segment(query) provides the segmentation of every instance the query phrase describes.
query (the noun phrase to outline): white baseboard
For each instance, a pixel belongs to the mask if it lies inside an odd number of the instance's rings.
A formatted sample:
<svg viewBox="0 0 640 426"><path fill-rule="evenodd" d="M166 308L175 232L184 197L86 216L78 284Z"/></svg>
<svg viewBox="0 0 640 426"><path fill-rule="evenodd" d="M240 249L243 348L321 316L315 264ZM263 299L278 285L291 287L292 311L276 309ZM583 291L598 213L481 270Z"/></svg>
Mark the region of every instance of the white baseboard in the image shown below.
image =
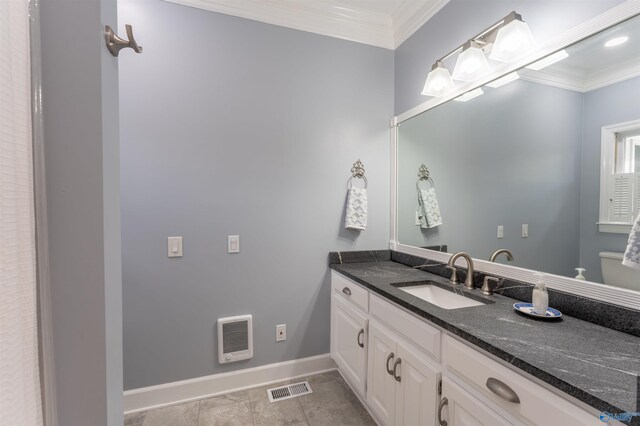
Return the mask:
<svg viewBox="0 0 640 426"><path fill-rule="evenodd" d="M281 381L333 370L337 368L329 353L316 356L277 363L251 368L158 385L124 391L124 410L126 414L172 405L262 386Z"/></svg>

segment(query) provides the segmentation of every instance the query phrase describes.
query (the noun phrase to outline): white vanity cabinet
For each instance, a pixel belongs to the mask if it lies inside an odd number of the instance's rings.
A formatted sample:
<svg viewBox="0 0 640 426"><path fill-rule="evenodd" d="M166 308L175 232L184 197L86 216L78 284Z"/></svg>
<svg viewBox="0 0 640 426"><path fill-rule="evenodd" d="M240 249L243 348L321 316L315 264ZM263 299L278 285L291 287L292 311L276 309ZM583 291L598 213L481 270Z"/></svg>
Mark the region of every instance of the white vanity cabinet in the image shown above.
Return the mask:
<svg viewBox="0 0 640 426"><path fill-rule="evenodd" d="M442 420L446 421L449 426L476 426L480 425L493 426L506 426L512 424L502 417L488 406L477 399L454 383L447 377L443 377L442 382L442 388L441 405L438 409Z"/></svg>
<svg viewBox="0 0 640 426"><path fill-rule="evenodd" d="M461 378L467 389L475 391L490 401L491 406L502 408L505 412L526 423L537 425L547 425L556 424L566 426L572 426L603 425L598 416L584 410L498 362L483 354L464 343L450 336L443 336L443 357L445 371L453 376Z"/></svg>
<svg viewBox="0 0 640 426"><path fill-rule="evenodd" d="M367 395L367 403L380 421L388 425L427 426L436 425L436 407L438 399L438 385L440 377L440 370L439 366L429 361L427 356L417 348L398 336L398 334L374 319L369 323L369 351Z"/></svg>
<svg viewBox="0 0 640 426"><path fill-rule="evenodd" d="M331 322L331 355L343 374L357 393L364 398L366 390L366 384L367 364L368 294L366 290L332 271Z"/></svg>
<svg viewBox="0 0 640 426"><path fill-rule="evenodd" d="M378 423L383 425L410 426L438 425L438 412L449 426L485 425L490 426L513 425L523 426L548 425L602 425L596 410L583 408L583 404L558 395L558 391L552 390L460 339L421 319L332 270L331 312L331 355L345 379L366 404Z"/></svg>

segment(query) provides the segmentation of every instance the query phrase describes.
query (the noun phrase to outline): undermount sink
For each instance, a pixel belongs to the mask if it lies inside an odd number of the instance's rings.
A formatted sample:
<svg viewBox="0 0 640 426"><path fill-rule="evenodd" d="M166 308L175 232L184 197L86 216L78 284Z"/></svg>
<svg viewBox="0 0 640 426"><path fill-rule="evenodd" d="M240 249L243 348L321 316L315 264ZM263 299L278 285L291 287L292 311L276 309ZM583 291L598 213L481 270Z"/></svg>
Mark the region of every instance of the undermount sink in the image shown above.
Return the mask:
<svg viewBox="0 0 640 426"><path fill-rule="evenodd" d="M484 305L485 303L452 292L441 288L435 285L428 284L424 285L402 286L397 287L401 290L432 304L444 309L456 309Z"/></svg>

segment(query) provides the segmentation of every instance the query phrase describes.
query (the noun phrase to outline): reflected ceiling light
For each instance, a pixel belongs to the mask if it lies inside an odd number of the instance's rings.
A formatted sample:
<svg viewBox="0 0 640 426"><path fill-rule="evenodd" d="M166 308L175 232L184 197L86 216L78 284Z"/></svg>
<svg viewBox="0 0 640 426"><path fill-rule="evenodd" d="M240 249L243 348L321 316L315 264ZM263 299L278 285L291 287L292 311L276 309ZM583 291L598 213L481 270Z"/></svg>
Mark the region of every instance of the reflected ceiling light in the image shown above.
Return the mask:
<svg viewBox="0 0 640 426"><path fill-rule="evenodd" d="M473 81L475 78L488 72L490 68L484 53L477 42L470 40L463 45L462 51L459 55L453 72L452 78L456 80L465 81Z"/></svg>
<svg viewBox="0 0 640 426"><path fill-rule="evenodd" d="M481 88L480 88L478 88L471 91L467 92L453 100L461 102L466 102L479 96L485 93L484 92Z"/></svg>
<svg viewBox="0 0 640 426"><path fill-rule="evenodd" d="M512 73L508 74L487 84L487 86L494 88L498 88L511 82L519 79L519 76L516 71Z"/></svg>
<svg viewBox="0 0 640 426"><path fill-rule="evenodd" d="M614 47L622 44L628 41L629 37L627 36L620 36L607 41L604 45L606 47Z"/></svg>
<svg viewBox="0 0 640 426"><path fill-rule="evenodd" d="M506 62L511 61L533 50L536 46L535 40L527 24L523 21L521 16L515 12L511 12L504 20L502 26L498 29L494 44L490 55L490 59L502 62Z"/></svg>
<svg viewBox="0 0 640 426"><path fill-rule="evenodd" d="M561 50L540 60L529 65L526 68L534 70L540 70L551 65L569 57L569 55L565 50Z"/></svg>
<svg viewBox="0 0 640 426"><path fill-rule="evenodd" d="M523 21L521 16L515 12L511 13L467 41L436 61L428 75L422 94L429 96L442 96L453 89L455 85L452 79L462 81L471 82L491 70L485 55L491 53L490 58L499 61L509 61L528 53L536 44L527 24ZM443 61L459 53L454 70L451 76Z"/></svg>
<svg viewBox="0 0 640 426"><path fill-rule="evenodd" d="M454 83L448 69L444 65L442 61L436 61L428 75L422 94L429 96L440 96L454 88Z"/></svg>

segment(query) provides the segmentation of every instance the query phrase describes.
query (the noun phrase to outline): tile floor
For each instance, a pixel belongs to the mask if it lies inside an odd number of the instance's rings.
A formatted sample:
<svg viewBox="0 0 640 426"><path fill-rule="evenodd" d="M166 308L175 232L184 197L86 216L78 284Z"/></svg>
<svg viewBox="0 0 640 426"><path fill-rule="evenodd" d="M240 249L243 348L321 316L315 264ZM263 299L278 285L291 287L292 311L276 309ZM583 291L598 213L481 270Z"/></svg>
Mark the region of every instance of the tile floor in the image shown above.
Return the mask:
<svg viewBox="0 0 640 426"><path fill-rule="evenodd" d="M337 371L334 371L292 381L296 382L307 379L314 393L291 399L270 403L265 389L276 387L286 382L168 407L151 410L125 416L125 426L251 426L304 425L315 426L328 425L332 426L345 425L351 426L366 425L375 426L375 423L368 413Z"/></svg>

